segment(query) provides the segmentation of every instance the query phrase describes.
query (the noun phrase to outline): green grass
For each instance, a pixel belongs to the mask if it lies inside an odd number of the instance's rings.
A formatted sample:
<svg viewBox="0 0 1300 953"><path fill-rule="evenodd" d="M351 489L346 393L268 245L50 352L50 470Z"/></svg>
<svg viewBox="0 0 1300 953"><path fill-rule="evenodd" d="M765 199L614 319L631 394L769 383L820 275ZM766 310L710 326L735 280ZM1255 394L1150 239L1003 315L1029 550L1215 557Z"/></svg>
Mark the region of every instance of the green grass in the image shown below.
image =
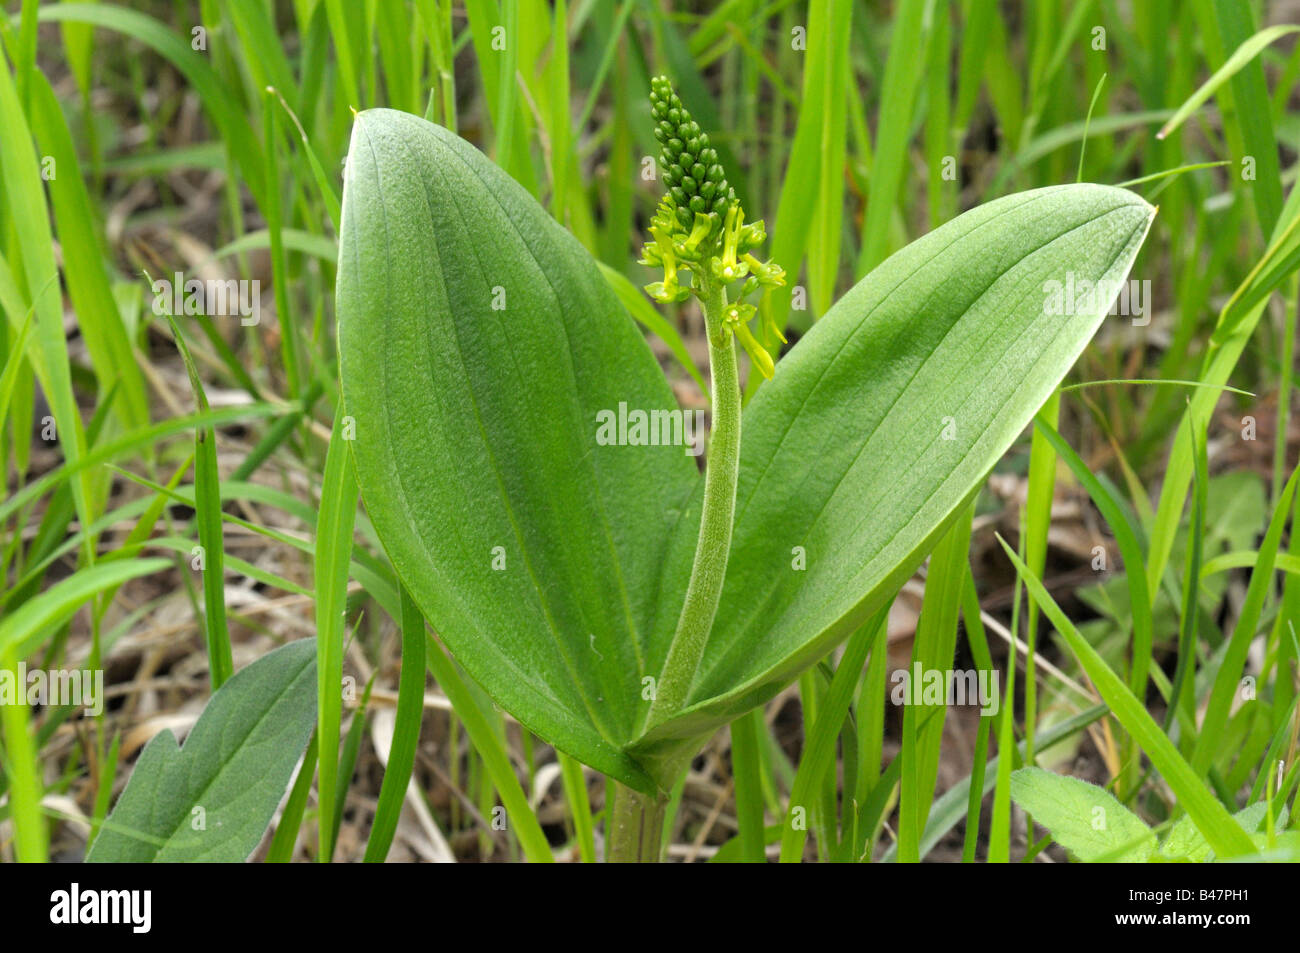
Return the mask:
<svg viewBox="0 0 1300 953"><path fill-rule="evenodd" d="M0 860L83 856L87 838L44 802L69 795L100 831L140 756L125 741L144 719L136 679L170 679L164 708L202 700L251 661L296 638L317 639L317 728L282 813L254 858L274 861L454 857L466 860L595 861L606 855L607 781L502 711L412 605L358 487L339 372L335 303L344 169L356 111L384 106L426 117L460 134L504 170L577 239L642 332L682 407L710 406L704 326L691 303L660 306L640 290L659 276L635 260L662 188L641 172L658 151L645 101L651 76L668 74L714 143L751 221L762 218L789 283L753 297L764 318L760 343L779 355L773 324L796 343L853 285L896 251L969 209L1013 192L1077 181L1123 184L1160 208L1131 277L1152 282L1146 324L1114 315L935 547L921 577L880 597L894 612L854 620L789 689L713 734L665 809L667 857L737 861L1007 861L1070 858L1042 827L1020 825L1013 773L1026 766L1065 772L1082 758L1122 805L1156 830L1188 817L1219 857L1257 850L1230 815L1266 802L1274 835L1295 831L1300 577L1294 398L1300 229L1297 31L1280 3L1070 3L729 1L715 4L516 0L8 2L0 22L0 450L7 490L0 504L0 670L104 668L124 694L99 718L54 705L0 704ZM914 660L926 667L999 673L1001 710L976 717L949 704L893 706L891 672ZM148 277L259 280L262 321L155 310ZM369 735L376 706L396 706L395 730L385 769ZM166 638L170 653L161 672L146 671L139 641ZM767 385L741 361L741 395L756 407ZM343 701L346 676L369 701ZM1266 797L1279 760L1283 797Z"/></svg>

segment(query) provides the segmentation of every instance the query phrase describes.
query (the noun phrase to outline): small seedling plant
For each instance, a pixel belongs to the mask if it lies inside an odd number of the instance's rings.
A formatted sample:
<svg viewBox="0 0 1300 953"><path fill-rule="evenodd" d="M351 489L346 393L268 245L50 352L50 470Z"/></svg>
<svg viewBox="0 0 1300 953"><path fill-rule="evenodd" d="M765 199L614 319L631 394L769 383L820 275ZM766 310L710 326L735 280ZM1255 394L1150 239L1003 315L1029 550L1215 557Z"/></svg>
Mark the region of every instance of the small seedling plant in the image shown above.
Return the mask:
<svg viewBox="0 0 1300 953"><path fill-rule="evenodd" d="M647 432L681 411L646 341L586 250L503 171L457 135L410 114L378 108L357 114L346 167L337 292L342 387L359 485L375 530L414 604L468 673L530 731L611 779L606 855L612 860L657 860L666 798L710 735L767 700L887 607L1082 352L1112 303L1099 294L1063 315L1044 305L1048 282L1119 288L1143 242L1155 210L1131 191L1085 183L1012 194L969 211L894 254L848 292L776 362L784 328L758 314L765 290L791 280L777 263L763 260L764 224L746 219L709 139L665 78L654 80L650 99L665 193L651 222L642 261L662 273L646 290L659 303L696 302L707 326L712 410L704 473L682 443ZM765 381L742 407L741 350ZM597 439L610 414L627 414L626 440Z"/></svg>

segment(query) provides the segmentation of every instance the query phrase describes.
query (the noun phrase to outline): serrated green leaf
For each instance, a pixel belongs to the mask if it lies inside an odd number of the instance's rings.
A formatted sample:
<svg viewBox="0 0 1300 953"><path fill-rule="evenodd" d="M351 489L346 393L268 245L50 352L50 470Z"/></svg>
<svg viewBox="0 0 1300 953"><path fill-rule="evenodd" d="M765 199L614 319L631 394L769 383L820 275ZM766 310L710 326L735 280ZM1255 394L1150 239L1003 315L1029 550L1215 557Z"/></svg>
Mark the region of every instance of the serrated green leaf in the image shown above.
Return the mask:
<svg viewBox="0 0 1300 953"><path fill-rule="evenodd" d="M87 862L244 862L257 846L286 788L315 724L315 640L303 639L278 648L235 674L214 694L181 748L170 730L164 730L146 745L118 802L87 856Z"/></svg>
<svg viewBox="0 0 1300 953"><path fill-rule="evenodd" d="M1116 862L1144 862L1155 848L1156 836L1148 826L1107 791L1080 779L1055 774L1036 767L1026 767L1012 773L1010 792L1013 800L1051 833L1053 839L1083 861L1105 859Z"/></svg>
<svg viewBox="0 0 1300 953"><path fill-rule="evenodd" d="M1194 824L1190 816L1185 815L1173 827L1159 848L1159 853L1168 859L1201 862L1210 860L1213 855L1212 847ZM1246 833L1254 837L1265 820L1268 803L1260 801L1235 813L1233 817ZM1284 805L1276 826L1279 830L1285 826L1287 819L1287 811ZM1267 845L1257 843L1262 849Z"/></svg>

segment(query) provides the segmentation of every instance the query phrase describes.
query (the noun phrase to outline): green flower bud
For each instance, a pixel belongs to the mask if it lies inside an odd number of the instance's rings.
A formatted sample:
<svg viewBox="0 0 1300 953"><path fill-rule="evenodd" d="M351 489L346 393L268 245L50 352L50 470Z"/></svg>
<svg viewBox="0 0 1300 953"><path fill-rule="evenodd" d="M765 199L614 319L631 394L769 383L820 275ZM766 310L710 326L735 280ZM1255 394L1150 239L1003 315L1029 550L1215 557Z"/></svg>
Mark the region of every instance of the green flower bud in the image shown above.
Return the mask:
<svg viewBox="0 0 1300 953"><path fill-rule="evenodd" d="M664 145L659 158L663 181L678 205L687 206L705 180L714 184L715 188L706 199L706 203L712 200L712 206L705 206L720 216L725 214L727 204L717 200L731 198L732 194L709 138L672 90L671 84L666 77L654 77L651 82L651 112L657 121L655 136ZM677 187L682 190L681 196L676 193Z"/></svg>
<svg viewBox="0 0 1300 953"><path fill-rule="evenodd" d="M774 360L748 327L758 309L742 301L746 296L785 283L785 272L773 262L763 262L750 253L768 238L762 220L748 223L707 133L703 131L663 76L651 80L650 102L656 140L660 143L660 179L666 191L650 223L653 241L644 245L642 264L663 268L664 278L645 287L648 293L660 303L679 302L693 294L702 295L711 282L727 286L729 301L721 323L748 353L754 366L766 377L772 377ZM785 340L769 317L764 315L764 341Z"/></svg>

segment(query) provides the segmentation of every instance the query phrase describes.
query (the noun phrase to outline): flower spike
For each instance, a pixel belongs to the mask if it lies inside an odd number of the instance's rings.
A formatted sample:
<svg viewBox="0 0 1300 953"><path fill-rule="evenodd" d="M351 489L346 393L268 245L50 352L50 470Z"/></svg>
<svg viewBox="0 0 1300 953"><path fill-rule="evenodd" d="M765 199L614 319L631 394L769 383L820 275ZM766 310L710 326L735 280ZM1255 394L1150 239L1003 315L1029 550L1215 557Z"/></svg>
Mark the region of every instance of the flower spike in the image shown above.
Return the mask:
<svg viewBox="0 0 1300 953"><path fill-rule="evenodd" d="M744 213L707 134L693 118L665 76L651 80L650 105L655 124L654 135L660 144L659 165L665 191L650 224L651 241L645 244L641 263L664 270L663 280L646 285L646 292L663 304L684 300L693 294L706 300L710 289L719 294L725 306L720 326L711 325L710 335L728 328L749 354L753 363L767 377L773 376L773 359L748 327L756 312L753 305L741 303L748 294L786 284L785 271L774 262L763 262L752 252L767 240L764 221L745 222ZM770 316L764 316L764 339L786 341ZM694 275L690 283L680 278L683 272Z"/></svg>

